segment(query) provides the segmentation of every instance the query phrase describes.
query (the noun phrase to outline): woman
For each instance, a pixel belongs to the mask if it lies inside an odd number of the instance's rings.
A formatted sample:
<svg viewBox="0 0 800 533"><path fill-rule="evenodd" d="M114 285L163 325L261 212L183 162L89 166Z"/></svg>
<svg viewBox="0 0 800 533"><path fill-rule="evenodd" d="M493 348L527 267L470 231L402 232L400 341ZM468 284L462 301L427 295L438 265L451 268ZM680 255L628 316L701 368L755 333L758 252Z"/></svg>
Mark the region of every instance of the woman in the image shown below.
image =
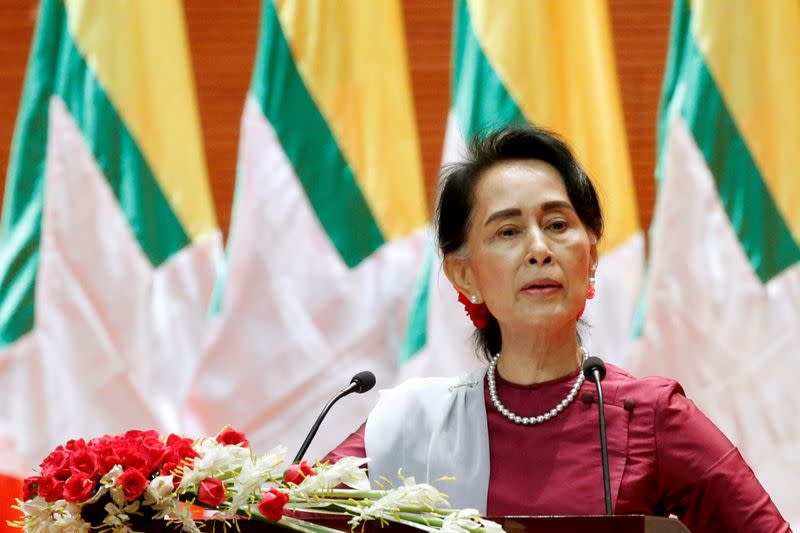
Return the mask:
<svg viewBox="0 0 800 533"><path fill-rule="evenodd" d="M529 126L503 129L473 143L467 161L446 168L437 210L437 233L445 271L476 326L476 344L489 366L462 379L431 378L412 380L384 393L365 424L326 458L334 461L342 455L369 456L370 477L396 479L398 470L423 482L453 475L457 481L443 486L455 507L474 507L489 515L603 514L604 502L595 386L583 380L581 366L588 353L581 347L577 327L587 299L593 297L598 244L604 226L596 191L566 145L547 132ZM603 381L613 510L618 514L677 515L693 532L790 531L786 523L734 446L684 395L678 383L664 378L637 379L611 364Z"/></svg>

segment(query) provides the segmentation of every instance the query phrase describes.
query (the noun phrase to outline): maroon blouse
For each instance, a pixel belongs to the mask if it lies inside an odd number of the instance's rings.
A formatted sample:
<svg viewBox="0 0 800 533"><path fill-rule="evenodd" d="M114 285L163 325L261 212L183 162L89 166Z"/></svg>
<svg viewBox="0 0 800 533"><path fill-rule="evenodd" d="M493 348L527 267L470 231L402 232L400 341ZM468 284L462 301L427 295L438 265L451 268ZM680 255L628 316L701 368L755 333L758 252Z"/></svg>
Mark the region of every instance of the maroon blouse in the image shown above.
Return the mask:
<svg viewBox="0 0 800 533"><path fill-rule="evenodd" d="M664 378L637 379L613 365L607 365L607 375L603 382L613 507L616 514L677 515L694 533L713 532L789 532L789 527L738 451L683 393L679 384ZM500 414L492 405L485 382L484 391L488 421L491 472L489 481L487 515L604 514L604 503L597 408L594 384L583 384L576 400L558 416L540 425L525 426L512 423ZM562 378L529 386L516 385L497 377L498 395L507 408L523 416L538 415L551 409L565 397L577 377L575 373ZM365 457L364 424L324 458L332 463L344 456Z"/></svg>

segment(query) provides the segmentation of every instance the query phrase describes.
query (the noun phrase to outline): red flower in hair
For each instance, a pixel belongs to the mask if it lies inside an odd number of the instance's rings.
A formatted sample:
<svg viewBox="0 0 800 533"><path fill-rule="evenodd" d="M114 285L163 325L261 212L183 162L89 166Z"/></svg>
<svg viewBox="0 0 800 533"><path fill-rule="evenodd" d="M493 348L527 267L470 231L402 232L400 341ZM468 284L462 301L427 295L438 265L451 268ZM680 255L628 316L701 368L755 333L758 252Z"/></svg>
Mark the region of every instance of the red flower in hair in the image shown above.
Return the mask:
<svg viewBox="0 0 800 533"><path fill-rule="evenodd" d="M489 322L490 313L485 303L474 304L465 296L459 292L458 295L458 301L464 305L467 314L477 329L483 329L488 326Z"/></svg>

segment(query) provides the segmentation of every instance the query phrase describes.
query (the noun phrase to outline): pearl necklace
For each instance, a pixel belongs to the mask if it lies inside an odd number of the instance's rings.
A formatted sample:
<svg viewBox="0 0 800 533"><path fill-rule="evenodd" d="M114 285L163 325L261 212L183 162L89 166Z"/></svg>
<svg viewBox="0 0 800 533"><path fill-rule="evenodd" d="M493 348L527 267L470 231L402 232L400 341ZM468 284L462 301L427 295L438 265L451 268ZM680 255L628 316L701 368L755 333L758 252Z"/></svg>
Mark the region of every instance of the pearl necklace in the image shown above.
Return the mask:
<svg viewBox="0 0 800 533"><path fill-rule="evenodd" d="M541 415L528 417L521 416L507 409L501 402L498 396L496 386L496 367L500 354L498 353L492 360L489 365L487 375L490 397L495 408L508 419L516 424L533 425L542 423L556 416L566 408L576 397L577 393L585 379L584 374L580 372L577 379L569 393L562 401L549 411ZM582 361L585 361L589 355L586 349L581 346Z"/></svg>

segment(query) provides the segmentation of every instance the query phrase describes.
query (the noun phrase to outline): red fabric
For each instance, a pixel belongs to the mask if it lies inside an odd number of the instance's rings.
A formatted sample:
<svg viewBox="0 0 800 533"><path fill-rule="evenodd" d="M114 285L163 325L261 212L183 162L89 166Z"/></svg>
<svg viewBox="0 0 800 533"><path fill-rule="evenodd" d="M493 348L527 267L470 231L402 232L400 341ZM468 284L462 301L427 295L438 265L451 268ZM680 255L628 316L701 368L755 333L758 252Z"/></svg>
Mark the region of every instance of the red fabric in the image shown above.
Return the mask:
<svg viewBox="0 0 800 533"><path fill-rule="evenodd" d="M642 513L653 515L676 514L694 533L715 532L791 531L737 450L683 393L678 383L662 378L636 379L612 365L607 365L608 372L604 382L609 460L614 510L618 514ZM538 426L523 426L511 423L496 411L484 386L488 420L491 467L487 515L600 514L604 513L604 503L597 409L593 384L585 382L575 402L554 419ZM507 408L523 416L542 414L555 405L568 393L577 373L563 378L530 386L514 385L498 377L498 395ZM334 461L346 455L365 456L363 425L327 456L326 460Z"/></svg>
<svg viewBox="0 0 800 533"><path fill-rule="evenodd" d="M22 497L22 481L16 478L7 476L0 474L0 533L20 533L21 530L8 526L6 521L9 520L15 521L21 519L21 514L10 507L16 504L16 499Z"/></svg>

